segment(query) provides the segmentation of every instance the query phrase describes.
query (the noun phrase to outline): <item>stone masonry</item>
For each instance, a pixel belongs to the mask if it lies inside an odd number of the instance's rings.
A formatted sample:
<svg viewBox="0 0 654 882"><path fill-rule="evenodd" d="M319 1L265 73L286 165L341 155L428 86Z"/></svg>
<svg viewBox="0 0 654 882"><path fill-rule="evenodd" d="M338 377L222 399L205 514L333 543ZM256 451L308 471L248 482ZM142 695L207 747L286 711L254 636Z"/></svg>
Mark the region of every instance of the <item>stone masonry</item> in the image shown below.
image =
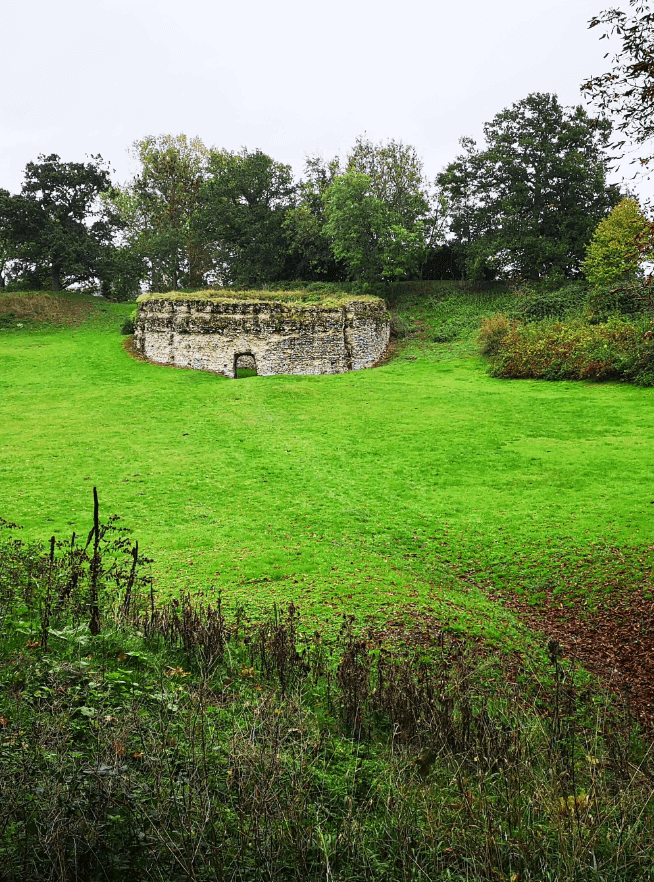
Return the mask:
<svg viewBox="0 0 654 882"><path fill-rule="evenodd" d="M244 299L239 301L189 295L188 299L176 296L166 300L165 296L145 297L139 303L134 338L135 348L153 362L216 372L232 378L236 376L236 366L255 368L259 375L298 374L334 374L371 367L383 356L389 342L390 320L384 301L378 298L347 299L339 305Z"/></svg>

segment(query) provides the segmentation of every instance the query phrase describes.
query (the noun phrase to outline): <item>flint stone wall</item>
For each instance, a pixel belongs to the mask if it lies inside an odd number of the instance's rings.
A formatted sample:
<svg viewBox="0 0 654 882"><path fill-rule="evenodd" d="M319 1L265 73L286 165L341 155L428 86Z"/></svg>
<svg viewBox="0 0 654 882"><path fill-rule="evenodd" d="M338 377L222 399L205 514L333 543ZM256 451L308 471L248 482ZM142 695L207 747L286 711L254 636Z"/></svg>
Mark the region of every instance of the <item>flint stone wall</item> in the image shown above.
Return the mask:
<svg viewBox="0 0 654 882"><path fill-rule="evenodd" d="M134 338L135 348L153 362L216 372L229 377L236 377L236 363L240 356L248 356L255 360L241 359L238 367L256 367L258 375L297 374L334 374L371 367L382 357L389 342L390 318L383 300L353 300L335 307L274 301L224 301L204 299L177 299L151 298L139 303Z"/></svg>

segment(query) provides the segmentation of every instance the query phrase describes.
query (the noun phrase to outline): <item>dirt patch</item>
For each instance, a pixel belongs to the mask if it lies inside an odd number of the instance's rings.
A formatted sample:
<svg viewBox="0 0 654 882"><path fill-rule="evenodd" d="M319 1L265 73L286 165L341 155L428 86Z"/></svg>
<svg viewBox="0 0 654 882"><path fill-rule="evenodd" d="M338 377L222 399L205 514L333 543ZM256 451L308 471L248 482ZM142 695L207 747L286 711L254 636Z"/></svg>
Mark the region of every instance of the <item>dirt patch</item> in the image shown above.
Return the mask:
<svg viewBox="0 0 654 882"><path fill-rule="evenodd" d="M122 344L122 348L129 356L138 361L143 362L149 361L135 348L133 335L129 335L124 337Z"/></svg>
<svg viewBox="0 0 654 882"><path fill-rule="evenodd" d="M0 327L18 323L31 324L77 325L83 322L89 315L93 308L90 303L75 299L42 293L32 294L6 294L0 296Z"/></svg>
<svg viewBox="0 0 654 882"><path fill-rule="evenodd" d="M584 668L605 682L612 691L625 698L635 717L649 728L654 727L654 600L647 591L635 590L628 595L613 597L609 606L590 611L579 604L565 608L550 593L542 606L534 607L514 595L503 595L500 601L532 629L558 641L566 657L580 661Z"/></svg>

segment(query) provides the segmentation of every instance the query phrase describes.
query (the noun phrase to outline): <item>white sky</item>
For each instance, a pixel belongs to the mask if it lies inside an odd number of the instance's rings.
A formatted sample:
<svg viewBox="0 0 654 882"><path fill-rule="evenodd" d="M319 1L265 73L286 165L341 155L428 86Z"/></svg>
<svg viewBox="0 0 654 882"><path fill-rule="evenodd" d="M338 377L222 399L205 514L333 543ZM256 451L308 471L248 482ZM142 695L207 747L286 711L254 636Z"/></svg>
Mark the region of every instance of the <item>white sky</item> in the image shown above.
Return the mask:
<svg viewBox="0 0 654 882"><path fill-rule="evenodd" d="M126 149L135 138L162 133L199 135L208 146L260 148L301 173L305 154L318 151L327 157L347 150L363 131L375 141L393 136L416 146L430 178L458 153L458 140L463 134L481 138L483 122L532 91L556 92L565 105L582 102L579 86L586 76L606 70L607 41L599 41L600 29L587 30L588 19L617 0L368 0L333 0L328 4L311 4L303 0L218 0L213 2L158 0L2 0L0 7L0 187L18 191L25 163L40 153L57 153L65 160L83 160L86 154L102 153L116 171L115 180L125 181L134 169Z"/></svg>

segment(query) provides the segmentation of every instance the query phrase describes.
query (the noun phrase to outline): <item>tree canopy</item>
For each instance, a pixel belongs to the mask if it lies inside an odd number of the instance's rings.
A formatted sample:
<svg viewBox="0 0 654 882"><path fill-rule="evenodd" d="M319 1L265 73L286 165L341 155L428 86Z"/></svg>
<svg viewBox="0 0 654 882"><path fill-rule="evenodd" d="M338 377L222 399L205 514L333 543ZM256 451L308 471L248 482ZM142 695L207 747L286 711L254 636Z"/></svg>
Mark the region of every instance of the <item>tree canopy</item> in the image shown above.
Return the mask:
<svg viewBox="0 0 654 882"><path fill-rule="evenodd" d="M106 249L110 247L115 224L99 197L111 187L109 172L100 156L91 157L88 163L63 162L57 154L39 156L37 162L27 162L21 193L11 196L4 190L0 195L0 241L5 255L19 262L24 273L31 273L37 283L44 283L46 274L53 290L58 290L75 282L85 281L101 275Z"/></svg>
<svg viewBox="0 0 654 882"><path fill-rule="evenodd" d="M426 260L438 226L438 216L433 198L423 172L422 163L413 147L394 140L376 145L364 138L359 138L348 156L346 173L335 176L323 194L326 222L324 229L335 257L344 263L351 278L369 282L394 279L419 275L421 266Z"/></svg>
<svg viewBox="0 0 654 882"><path fill-rule="evenodd" d="M288 257L288 239L284 224L287 210L293 206L295 189L291 167L277 162L260 150L248 151L245 147L240 153L218 150L211 150L207 170L207 180L201 192L201 208L193 227L214 256L216 273L223 283L244 286L266 284L283 277Z"/></svg>
<svg viewBox="0 0 654 882"><path fill-rule="evenodd" d="M55 154L27 164L22 192L14 196L0 189L0 282L41 285L46 277L54 289L78 282L100 282L104 293L120 299L136 295L143 285L160 291L216 285L250 287L295 280L352 281L375 285L404 279L468 277L472 278L578 276L588 243L598 223L621 198L617 188L606 183L611 122L590 117L582 107L563 108L554 94L534 93L501 112L484 126L484 144L463 137L461 153L431 182L414 147L394 139L376 143L361 135L344 159L308 156L303 178L296 182L291 168L258 149L234 151L206 147L201 139L178 135L148 136L133 143L132 154L139 164L135 176L123 186L113 186L100 156L86 163L64 163Z"/></svg>
<svg viewBox="0 0 654 882"><path fill-rule="evenodd" d="M606 147L611 128L608 122L590 118L582 107L564 108L553 94L533 93L498 114L484 126L485 146L480 150L470 138L463 142L465 151L437 177L449 210L451 235L466 253L469 276L480 278L486 274L517 275L536 279L548 275L572 276L579 273L586 246L598 222L618 200L620 192L606 181Z"/></svg>
<svg viewBox="0 0 654 882"><path fill-rule="evenodd" d="M336 257L326 230L327 217L325 207L326 195L335 178L343 173L338 156L326 162L320 155L308 156L305 165L305 176L299 183L296 189L296 204L287 210L284 225L288 238L290 254L294 264L293 269L294 276L306 280L341 281L347 278L347 269L343 261Z"/></svg>
<svg viewBox="0 0 654 882"><path fill-rule="evenodd" d="M587 248L583 269L587 280L593 285L606 285L615 283L622 279L628 282L638 273L643 262L649 255L639 253L638 245L647 232L649 225L637 201L632 198L624 198L616 205L608 216L600 221Z"/></svg>
<svg viewBox="0 0 654 882"><path fill-rule="evenodd" d="M602 112L614 120L615 129L624 137L613 144L623 157L625 145L630 141L637 145L643 145L654 137L654 14L646 0L629 0L630 13L616 8L609 9L592 18L588 28L603 27L600 39L608 39L613 35L620 40L620 48L611 58L611 67L602 74L590 77L580 87ZM635 160L647 166L654 156L647 152Z"/></svg>
<svg viewBox="0 0 654 882"><path fill-rule="evenodd" d="M134 142L131 153L140 163L140 170L126 187L115 189L112 194L112 202L122 221L125 232L125 246L130 250L134 271L141 265L141 273L149 275L150 287L176 289L180 284L200 285L211 264L202 243L195 234L193 220L199 205L201 188L206 178L209 153L201 139L175 135L150 136ZM123 255L121 266L127 263L129 255Z"/></svg>

